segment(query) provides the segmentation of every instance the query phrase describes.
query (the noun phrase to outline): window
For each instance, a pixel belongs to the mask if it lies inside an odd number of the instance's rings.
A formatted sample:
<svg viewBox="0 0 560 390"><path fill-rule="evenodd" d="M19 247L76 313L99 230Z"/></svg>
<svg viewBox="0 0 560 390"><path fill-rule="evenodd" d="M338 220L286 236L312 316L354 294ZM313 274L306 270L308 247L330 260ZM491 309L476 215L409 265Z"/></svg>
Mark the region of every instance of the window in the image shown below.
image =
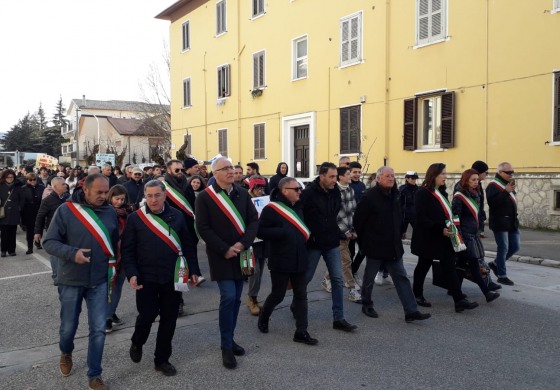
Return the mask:
<svg viewBox="0 0 560 390"><path fill-rule="evenodd" d="M265 86L265 51L260 51L260 52L253 54L253 90L264 88Z"/></svg>
<svg viewBox="0 0 560 390"><path fill-rule="evenodd" d="M553 118L554 116L553 125L553 142L560 142L560 72L554 72L554 107Z"/></svg>
<svg viewBox="0 0 560 390"><path fill-rule="evenodd" d="M553 10L557 12L560 12L560 0L553 0Z"/></svg>
<svg viewBox="0 0 560 390"><path fill-rule="evenodd" d="M556 211L560 211L560 190L556 190L554 191L553 200L553 209Z"/></svg>
<svg viewBox="0 0 560 390"><path fill-rule="evenodd" d="M293 62L292 79L295 80L307 77L308 59L307 36L293 40Z"/></svg>
<svg viewBox="0 0 560 390"><path fill-rule="evenodd" d="M446 37L446 8L447 0L417 0L416 3L417 16L416 25L416 39L417 45L427 44L447 38Z"/></svg>
<svg viewBox="0 0 560 390"><path fill-rule="evenodd" d="M219 153L223 156L227 157L227 129L219 129L218 132L218 153Z"/></svg>
<svg viewBox="0 0 560 390"><path fill-rule="evenodd" d="M186 148L185 153L188 155L192 155L192 139L191 134L185 134L184 137L183 143L187 145Z"/></svg>
<svg viewBox="0 0 560 390"><path fill-rule="evenodd" d="M230 65L224 65L217 68L218 98L224 98L230 95Z"/></svg>
<svg viewBox="0 0 560 390"><path fill-rule="evenodd" d="M361 122L361 105L356 106L346 107L340 109L340 154L360 153L361 141L361 130L360 126Z"/></svg>
<svg viewBox="0 0 560 390"><path fill-rule="evenodd" d="M345 18L341 19L340 28L341 32L340 65L343 66L361 62L362 28L362 13L360 12Z"/></svg>
<svg viewBox="0 0 560 390"><path fill-rule="evenodd" d="M252 16L253 18L257 16L265 14L264 13L264 0L252 0Z"/></svg>
<svg viewBox="0 0 560 390"><path fill-rule="evenodd" d="M217 26L216 30L216 34L219 35L224 33L227 31L226 24L226 0L222 0L217 2L216 7Z"/></svg>
<svg viewBox="0 0 560 390"><path fill-rule="evenodd" d="M190 23L191 22L187 21L182 24L182 51L186 51L190 49Z"/></svg>
<svg viewBox="0 0 560 390"><path fill-rule="evenodd" d="M454 146L454 92L448 92L435 95L425 96L420 96L413 99L408 99L404 101L404 131L403 136L404 150L430 149L441 148L450 148Z"/></svg>
<svg viewBox="0 0 560 390"><path fill-rule="evenodd" d="M187 78L183 80L183 107L191 107L192 103L191 98L191 78Z"/></svg>
<svg viewBox="0 0 560 390"><path fill-rule="evenodd" d="M254 124L254 160L261 159L265 158L265 123Z"/></svg>

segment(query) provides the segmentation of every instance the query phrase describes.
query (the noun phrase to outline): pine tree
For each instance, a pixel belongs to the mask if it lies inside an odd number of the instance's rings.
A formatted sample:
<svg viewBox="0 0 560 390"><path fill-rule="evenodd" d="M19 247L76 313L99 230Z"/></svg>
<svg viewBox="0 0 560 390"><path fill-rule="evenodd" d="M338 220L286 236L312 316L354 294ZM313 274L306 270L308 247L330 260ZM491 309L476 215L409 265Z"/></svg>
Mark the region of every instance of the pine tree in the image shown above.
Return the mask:
<svg viewBox="0 0 560 390"><path fill-rule="evenodd" d="M35 117L28 112L23 118L19 120L17 124L11 127L10 131L8 131L0 141L5 150L12 151L35 151L31 150L34 146L32 142L33 138L33 133L35 130L37 125L37 121Z"/></svg>
<svg viewBox="0 0 560 390"><path fill-rule="evenodd" d="M61 154L61 145L64 140L61 134L61 130L68 124L65 118L65 109L62 101L62 97L60 97L56 105L52 121L52 126L46 128L43 132L43 140L42 151L47 154L52 156L57 157Z"/></svg>

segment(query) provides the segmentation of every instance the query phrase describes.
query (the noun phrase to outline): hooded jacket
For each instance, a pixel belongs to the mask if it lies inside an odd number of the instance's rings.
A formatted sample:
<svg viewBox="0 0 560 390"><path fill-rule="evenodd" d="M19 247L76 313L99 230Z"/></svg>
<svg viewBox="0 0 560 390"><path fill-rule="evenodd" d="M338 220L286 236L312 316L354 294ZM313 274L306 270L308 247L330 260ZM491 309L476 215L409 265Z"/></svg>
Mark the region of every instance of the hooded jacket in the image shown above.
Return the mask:
<svg viewBox="0 0 560 390"><path fill-rule="evenodd" d="M278 184L281 179L287 176L288 172L289 172L289 168L288 164L284 162L280 162L277 167L276 171L276 175L275 175L270 178L269 185L270 192L272 193L273 190L278 187ZM281 166L284 165L287 167L286 174L282 174L281 171Z"/></svg>

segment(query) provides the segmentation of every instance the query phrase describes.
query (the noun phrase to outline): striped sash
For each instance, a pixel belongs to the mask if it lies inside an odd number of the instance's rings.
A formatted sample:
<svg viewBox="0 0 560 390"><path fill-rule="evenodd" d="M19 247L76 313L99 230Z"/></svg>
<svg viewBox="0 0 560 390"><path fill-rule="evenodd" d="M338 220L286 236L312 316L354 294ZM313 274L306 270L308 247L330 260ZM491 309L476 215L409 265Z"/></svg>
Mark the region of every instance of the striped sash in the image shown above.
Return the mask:
<svg viewBox="0 0 560 390"><path fill-rule="evenodd" d="M495 185L501 191L505 191L506 185L496 179L494 179L488 184ZM509 195L514 203L515 205L517 202L514 192L509 192Z"/></svg>
<svg viewBox="0 0 560 390"><path fill-rule="evenodd" d="M182 195L179 191L174 188L167 182L163 181L167 192L167 196L184 212L188 215L193 218L195 217L194 212L192 207L184 195Z"/></svg>
<svg viewBox="0 0 560 390"><path fill-rule="evenodd" d="M274 210L284 218L296 228L304 237L306 241L310 238L310 232L305 224L297 214L294 210L280 202L271 202L265 207L270 207Z"/></svg>
<svg viewBox="0 0 560 390"><path fill-rule="evenodd" d="M461 192L457 192L454 196L462 200L469 210L474 217L478 224L479 205L469 196L465 195Z"/></svg>

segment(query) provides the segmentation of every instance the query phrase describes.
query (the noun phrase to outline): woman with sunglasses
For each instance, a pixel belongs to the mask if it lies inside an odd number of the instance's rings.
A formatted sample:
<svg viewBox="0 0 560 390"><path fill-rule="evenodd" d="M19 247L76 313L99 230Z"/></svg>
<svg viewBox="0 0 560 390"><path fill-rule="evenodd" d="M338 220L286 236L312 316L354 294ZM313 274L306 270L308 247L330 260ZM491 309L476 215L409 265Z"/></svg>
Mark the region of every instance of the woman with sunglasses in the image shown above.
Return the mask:
<svg viewBox="0 0 560 390"><path fill-rule="evenodd" d="M1 257L6 257L8 252L10 256L16 256L16 235L17 227L20 222L20 212L22 197L21 188L22 184L19 180L15 180L16 174L12 169L7 169L2 172L0 179L0 196L1 202L0 207L4 208L4 217L0 219L0 247Z"/></svg>
<svg viewBox="0 0 560 390"><path fill-rule="evenodd" d="M26 228L26 238L28 250L27 250L26 254L33 254L33 247L35 224L45 187L41 181L38 181L36 176L33 172L26 175L26 184L21 189L23 201L23 206L21 211L22 223Z"/></svg>

